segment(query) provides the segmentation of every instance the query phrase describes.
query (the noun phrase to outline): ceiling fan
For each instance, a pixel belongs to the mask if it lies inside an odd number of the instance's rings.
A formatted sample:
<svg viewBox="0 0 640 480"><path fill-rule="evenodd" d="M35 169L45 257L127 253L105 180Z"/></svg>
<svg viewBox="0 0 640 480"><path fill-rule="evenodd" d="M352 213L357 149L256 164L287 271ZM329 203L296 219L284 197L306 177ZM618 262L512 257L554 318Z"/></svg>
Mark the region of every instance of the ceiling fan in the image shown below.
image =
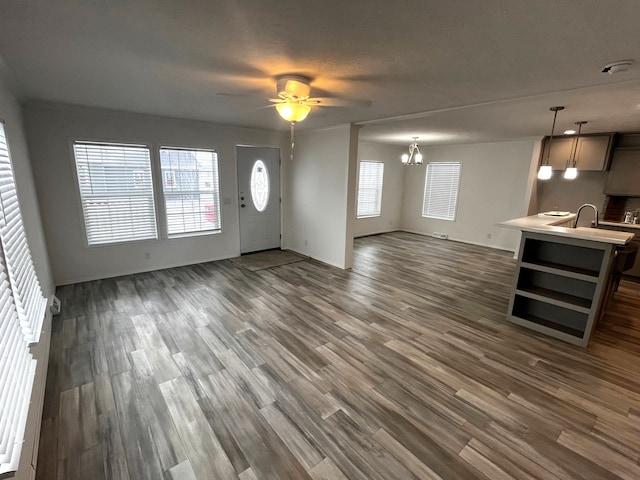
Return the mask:
<svg viewBox="0 0 640 480"><path fill-rule="evenodd" d="M311 82L309 78L301 75L288 74L277 77L277 98L273 98L269 99L275 106L280 116L285 120L291 122L299 122L305 119L311 111L311 107L369 107L372 103L366 100L333 98L325 97L310 97L311 89Z"/></svg>
<svg viewBox="0 0 640 480"><path fill-rule="evenodd" d="M367 107L371 106L371 102L367 100L334 98L326 97L310 97L311 91L311 79L301 75L287 74L277 77L277 98L270 98L269 100L277 110L281 118L291 123L291 157L293 160L294 138L294 128L296 123L304 120L310 112L312 107Z"/></svg>

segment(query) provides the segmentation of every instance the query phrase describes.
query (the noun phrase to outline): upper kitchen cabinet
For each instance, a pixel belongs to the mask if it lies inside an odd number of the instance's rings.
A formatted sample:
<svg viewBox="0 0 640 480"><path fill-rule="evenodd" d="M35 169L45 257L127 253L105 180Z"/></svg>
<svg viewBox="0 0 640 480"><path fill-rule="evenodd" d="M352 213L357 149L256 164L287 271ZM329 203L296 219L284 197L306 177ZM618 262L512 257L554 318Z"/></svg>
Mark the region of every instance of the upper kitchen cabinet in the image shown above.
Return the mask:
<svg viewBox="0 0 640 480"><path fill-rule="evenodd" d="M602 171L608 168L609 160L611 155L613 140L613 134L595 134L593 135L583 135L578 140L577 151L576 155L577 167L579 171ZM576 136L554 137L552 142L549 162L553 170L565 170L567 163L571 160L573 148L575 144ZM544 165L549 149L549 137L545 137L543 144L542 162Z"/></svg>
<svg viewBox="0 0 640 480"><path fill-rule="evenodd" d="M617 148L613 155L609 172L607 176L604 193L608 195L629 196L640 196L640 148Z"/></svg>

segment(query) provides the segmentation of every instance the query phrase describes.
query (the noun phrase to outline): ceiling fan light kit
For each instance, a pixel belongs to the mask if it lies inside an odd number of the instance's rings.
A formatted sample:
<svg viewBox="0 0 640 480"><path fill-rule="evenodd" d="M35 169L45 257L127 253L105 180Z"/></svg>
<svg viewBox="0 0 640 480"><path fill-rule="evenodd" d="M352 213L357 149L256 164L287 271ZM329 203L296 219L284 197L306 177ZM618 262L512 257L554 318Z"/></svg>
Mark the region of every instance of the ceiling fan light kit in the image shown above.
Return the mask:
<svg viewBox="0 0 640 480"><path fill-rule="evenodd" d="M303 121L307 117L310 112L311 108L310 106L305 104L292 102L285 103L276 104L276 108L280 116L285 120L293 123Z"/></svg>

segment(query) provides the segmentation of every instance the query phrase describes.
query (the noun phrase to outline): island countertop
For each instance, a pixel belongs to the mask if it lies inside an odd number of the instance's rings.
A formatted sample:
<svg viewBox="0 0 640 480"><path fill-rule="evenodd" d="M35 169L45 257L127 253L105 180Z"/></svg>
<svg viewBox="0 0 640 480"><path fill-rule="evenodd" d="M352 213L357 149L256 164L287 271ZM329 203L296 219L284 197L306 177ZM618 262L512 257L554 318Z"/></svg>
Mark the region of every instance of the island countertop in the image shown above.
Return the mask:
<svg viewBox="0 0 640 480"><path fill-rule="evenodd" d="M564 224L575 219L576 215L572 214L561 216L550 216L542 214L538 214L500 222L496 225L510 228L514 228L523 231L537 232L566 237L608 243L616 245L625 245L634 237L633 233L618 231L585 227L571 228L557 226L560 224Z"/></svg>

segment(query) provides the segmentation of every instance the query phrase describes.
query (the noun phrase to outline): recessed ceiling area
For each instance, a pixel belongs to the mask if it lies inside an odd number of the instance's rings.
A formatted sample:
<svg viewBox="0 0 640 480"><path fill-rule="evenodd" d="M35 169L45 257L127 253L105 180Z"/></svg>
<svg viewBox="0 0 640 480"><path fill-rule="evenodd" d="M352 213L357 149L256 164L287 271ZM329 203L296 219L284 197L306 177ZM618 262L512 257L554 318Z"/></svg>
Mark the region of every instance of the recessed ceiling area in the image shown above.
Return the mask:
<svg viewBox="0 0 640 480"><path fill-rule="evenodd" d="M393 2L374 0L362 2L279 0L236 0L175 2L154 0L58 0L3 0L0 4L0 74L22 102L42 100L269 129L289 129L266 100L275 95L276 77L289 73L311 77L312 96L346 98L373 102L370 106L315 108L298 129L317 128L351 122L363 124L361 139L402 144L419 135L421 144L466 143L547 135L551 118L548 108L554 104L568 107L558 118L560 132L579 120L589 120L587 131L628 131L640 129L640 67L636 64L615 76L601 73L603 66L616 60L639 58L640 30L637 26L640 9L637 0L582 0L515 2L509 0L457 1L444 0Z"/></svg>

